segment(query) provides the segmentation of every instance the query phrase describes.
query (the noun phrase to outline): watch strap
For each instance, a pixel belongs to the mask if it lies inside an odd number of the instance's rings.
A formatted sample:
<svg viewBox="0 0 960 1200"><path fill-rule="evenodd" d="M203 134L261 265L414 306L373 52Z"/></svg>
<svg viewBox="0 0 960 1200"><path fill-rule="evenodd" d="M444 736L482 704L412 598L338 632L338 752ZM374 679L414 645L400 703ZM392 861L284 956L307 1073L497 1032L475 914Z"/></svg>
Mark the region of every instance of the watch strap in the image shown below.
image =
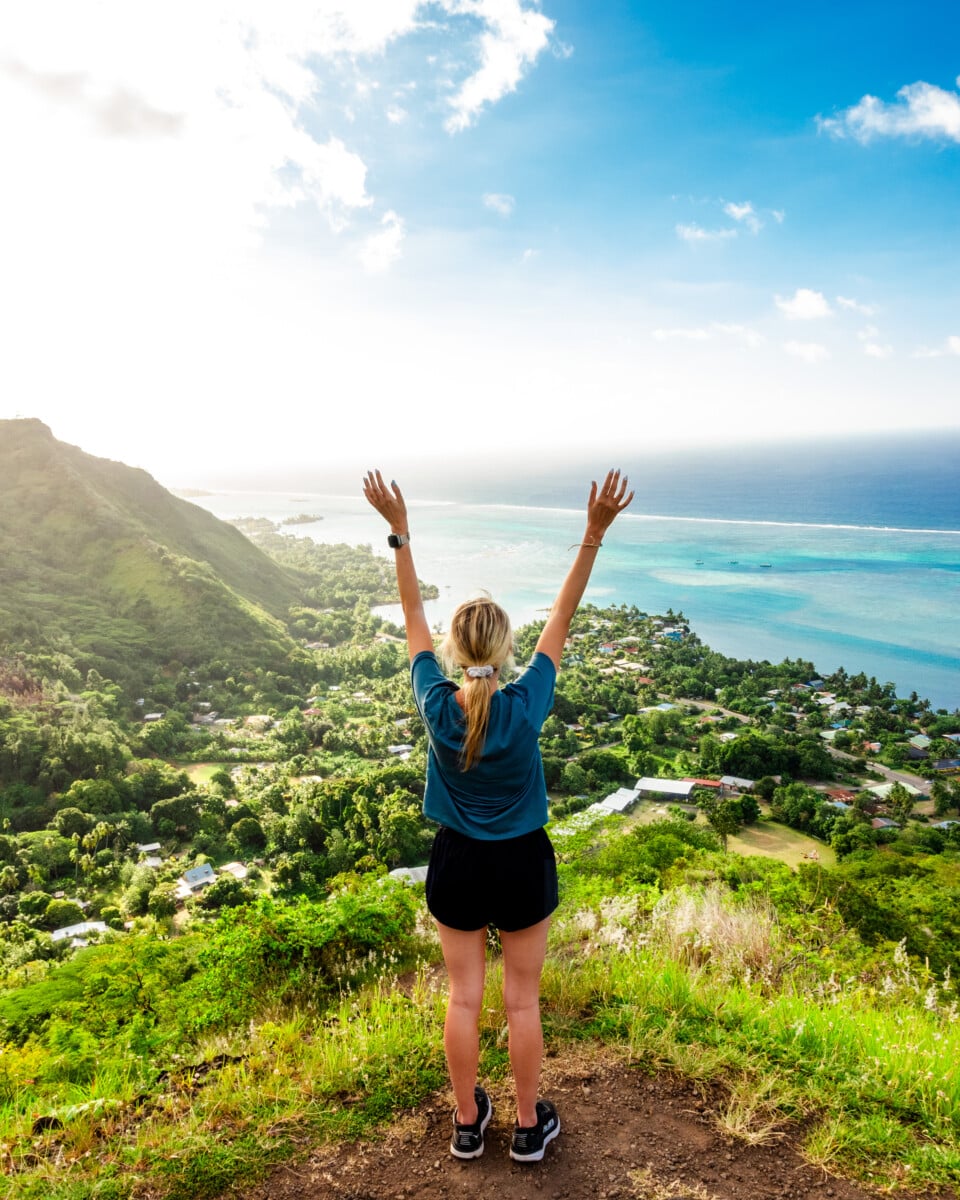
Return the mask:
<svg viewBox="0 0 960 1200"><path fill-rule="evenodd" d="M398 549L405 545L409 544L410 540L410 533L400 534L390 533L387 538L388 546L394 549Z"/></svg>

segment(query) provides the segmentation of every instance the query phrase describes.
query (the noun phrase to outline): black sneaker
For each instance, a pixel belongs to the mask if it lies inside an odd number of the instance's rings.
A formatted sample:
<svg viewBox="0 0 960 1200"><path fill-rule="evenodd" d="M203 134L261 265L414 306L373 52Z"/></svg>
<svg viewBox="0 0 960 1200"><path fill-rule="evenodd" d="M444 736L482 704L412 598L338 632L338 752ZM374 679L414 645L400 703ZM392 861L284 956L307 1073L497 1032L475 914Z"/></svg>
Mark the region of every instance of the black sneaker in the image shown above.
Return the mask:
<svg viewBox="0 0 960 1200"><path fill-rule="evenodd" d="M560 1129L560 1121L554 1105L550 1101L540 1100L536 1102L537 1125L525 1129L515 1124L510 1151L510 1158L520 1162L531 1162L543 1160L545 1146L559 1135Z"/></svg>
<svg viewBox="0 0 960 1200"><path fill-rule="evenodd" d="M482 1087L475 1086L475 1096L478 1112L476 1121L471 1124L456 1123L457 1111L453 1110L454 1132L450 1145L450 1153L459 1159L474 1159L483 1155L484 1145L483 1133L492 1118L492 1107L488 1095Z"/></svg>

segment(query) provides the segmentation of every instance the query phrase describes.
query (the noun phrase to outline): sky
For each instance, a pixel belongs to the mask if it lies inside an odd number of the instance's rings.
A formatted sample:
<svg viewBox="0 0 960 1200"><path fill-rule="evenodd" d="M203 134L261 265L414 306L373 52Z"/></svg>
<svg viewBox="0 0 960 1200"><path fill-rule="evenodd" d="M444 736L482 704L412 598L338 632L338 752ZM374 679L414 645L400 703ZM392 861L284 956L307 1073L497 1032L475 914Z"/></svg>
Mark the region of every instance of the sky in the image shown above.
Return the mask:
<svg viewBox="0 0 960 1200"><path fill-rule="evenodd" d="M147 469L172 487L253 471L431 458L481 473L490 462L534 455L636 453L859 433L960 428L960 11L952 0L788 4L558 0L138 0L7 0L0 37L0 417L40 417L61 439Z"/></svg>

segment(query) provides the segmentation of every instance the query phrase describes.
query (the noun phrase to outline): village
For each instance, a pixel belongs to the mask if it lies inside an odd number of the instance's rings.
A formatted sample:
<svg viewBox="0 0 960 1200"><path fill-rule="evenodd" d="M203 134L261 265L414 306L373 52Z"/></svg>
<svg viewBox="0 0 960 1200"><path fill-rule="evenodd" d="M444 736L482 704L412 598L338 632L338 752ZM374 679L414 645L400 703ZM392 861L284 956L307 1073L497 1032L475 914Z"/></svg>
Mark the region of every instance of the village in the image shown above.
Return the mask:
<svg viewBox="0 0 960 1200"><path fill-rule="evenodd" d="M568 639L554 709L541 738L555 836L609 816L628 821L687 820L710 826L730 849L798 862L832 862L910 834L932 850L960 843L960 719L932 711L917 697L907 703L863 676L815 677L805 664L740 664L704 648L681 615L654 616L622 608L584 611ZM339 870L377 867L416 881L423 878L430 833L418 813L425 749L422 729L406 692L403 646L396 630L385 628L371 634L366 647L316 648L321 680L296 710L221 714L231 697L190 702L189 722L179 713L178 756L165 769L182 783L182 792L157 802L137 827L160 836L131 842L115 857L113 874L125 884L120 904L96 885L96 868L49 893L78 918L49 929L50 944L80 947L114 930L134 929L146 919L170 921L172 930L266 891L312 888ZM142 718L149 738L171 723L171 714L151 709ZM518 632L518 651L529 652L537 627ZM88 830L71 833L80 849L95 825ZM374 654L377 671L356 672Z"/></svg>

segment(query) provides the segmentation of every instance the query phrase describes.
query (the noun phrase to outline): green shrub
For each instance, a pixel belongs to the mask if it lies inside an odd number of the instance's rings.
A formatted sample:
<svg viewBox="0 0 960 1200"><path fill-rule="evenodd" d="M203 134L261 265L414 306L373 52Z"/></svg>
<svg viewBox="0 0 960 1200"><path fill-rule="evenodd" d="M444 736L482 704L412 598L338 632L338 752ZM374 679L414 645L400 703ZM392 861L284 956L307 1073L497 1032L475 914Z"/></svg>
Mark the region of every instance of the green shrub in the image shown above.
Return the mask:
<svg viewBox="0 0 960 1200"><path fill-rule="evenodd" d="M76 903L65 900L52 899L47 906L44 914L43 923L46 928L53 930L82 922L84 918L83 910Z"/></svg>
<svg viewBox="0 0 960 1200"><path fill-rule="evenodd" d="M244 850L262 850L266 845L266 837L259 821L253 817L245 817L233 824L231 831L231 838Z"/></svg>
<svg viewBox="0 0 960 1200"><path fill-rule="evenodd" d="M123 927L123 917L119 908L114 905L106 905L101 909L100 918L105 923L111 928L120 929Z"/></svg>
<svg viewBox="0 0 960 1200"><path fill-rule="evenodd" d="M402 955L411 948L417 903L409 888L389 879L369 878L358 881L318 903L301 899L287 903L264 898L244 907L222 911L200 959L203 994L207 1002L203 1025L234 1025L247 1021L267 998L273 1003L318 1003L376 972L389 956Z"/></svg>

